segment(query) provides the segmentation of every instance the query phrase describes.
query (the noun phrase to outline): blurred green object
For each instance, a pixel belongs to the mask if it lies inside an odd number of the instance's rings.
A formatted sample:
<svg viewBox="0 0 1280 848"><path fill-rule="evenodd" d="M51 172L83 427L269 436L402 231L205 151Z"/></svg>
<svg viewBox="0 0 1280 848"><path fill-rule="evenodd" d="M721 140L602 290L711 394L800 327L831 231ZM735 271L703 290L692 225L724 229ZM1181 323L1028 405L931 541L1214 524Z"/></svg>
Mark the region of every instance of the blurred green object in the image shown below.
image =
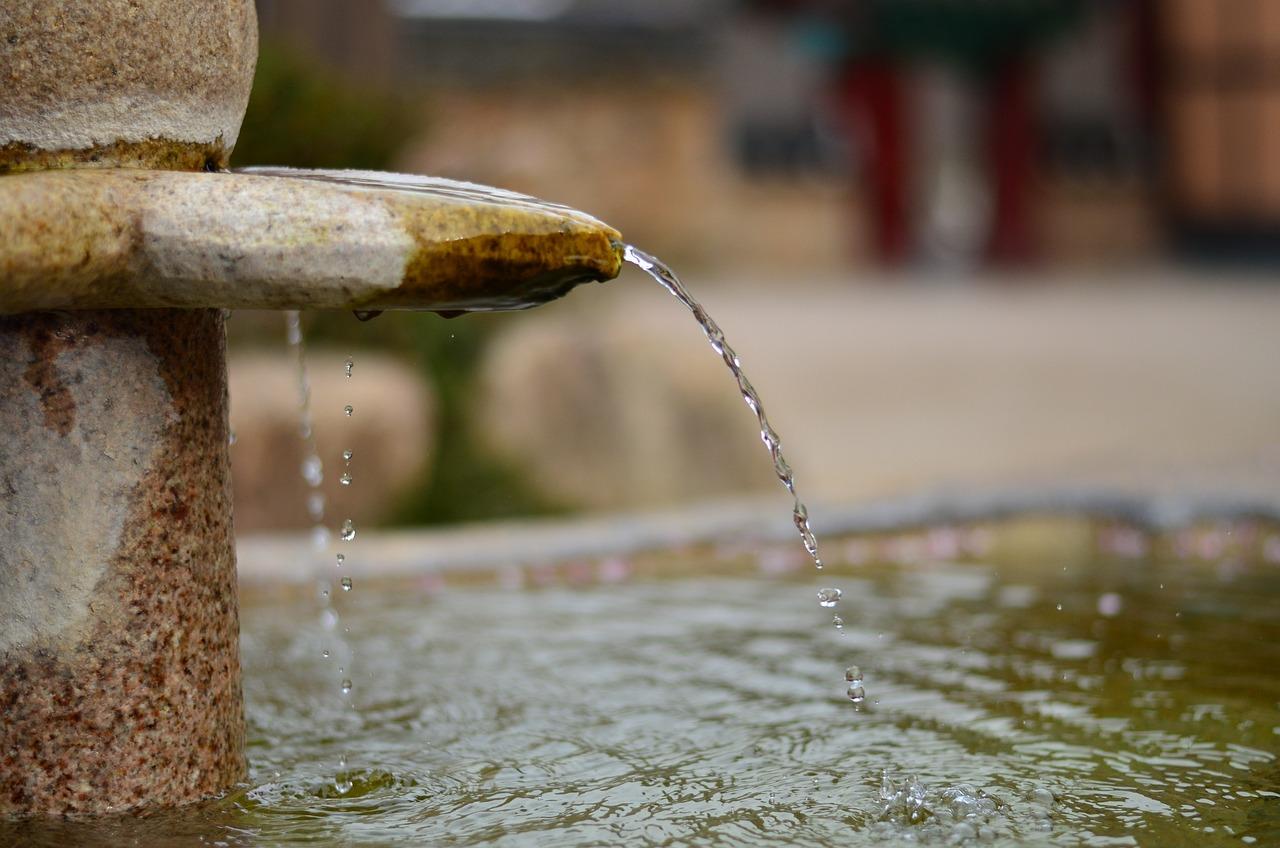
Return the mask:
<svg viewBox="0 0 1280 848"><path fill-rule="evenodd" d="M1081 19L1089 6L1088 0L870 0L863 7L851 32L853 53L866 56L949 58L975 70L1027 50L1067 29Z"/></svg>
<svg viewBox="0 0 1280 848"><path fill-rule="evenodd" d="M404 142L422 129L420 100L398 92L358 89L319 62L269 40L263 40L248 108L232 158L233 166L266 165L301 167L388 169Z"/></svg>
<svg viewBox="0 0 1280 848"><path fill-rule="evenodd" d="M479 363L491 338L502 329L503 321L517 319L519 314L471 314L450 320L431 313L388 311L369 323L358 323L349 313L313 312L307 328L308 341L332 347L358 346L393 351L426 375L436 394L437 437L426 479L407 494L385 523L400 526L424 526L520 516L558 514L568 510L538 494L516 470L484 449L474 437L469 415Z"/></svg>
<svg viewBox="0 0 1280 848"><path fill-rule="evenodd" d="M314 312L307 317L307 342L348 349L352 346L390 351L413 364L425 375L437 394L438 437L427 478L406 497L388 522L403 525L437 524L561 511L534 493L516 472L478 446L470 430L467 412L479 360L490 338L500 326L501 316L473 315L450 321L430 313L387 312L370 324L360 324L348 313ZM263 41L249 106L233 156L234 166L262 165L390 170L402 145L424 129L422 92L382 91L354 87L321 63L269 41ZM265 326L232 327L231 342L267 346L282 344L274 321Z"/></svg>

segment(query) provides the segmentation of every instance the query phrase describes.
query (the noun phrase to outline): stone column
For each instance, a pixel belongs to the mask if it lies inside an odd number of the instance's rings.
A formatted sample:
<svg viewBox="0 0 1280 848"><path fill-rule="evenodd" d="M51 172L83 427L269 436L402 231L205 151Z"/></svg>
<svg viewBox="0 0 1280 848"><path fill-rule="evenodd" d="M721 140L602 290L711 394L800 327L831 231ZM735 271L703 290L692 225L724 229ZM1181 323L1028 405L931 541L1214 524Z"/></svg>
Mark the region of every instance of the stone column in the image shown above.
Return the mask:
<svg viewBox="0 0 1280 848"><path fill-rule="evenodd" d="M0 816L102 813L186 803L224 791L245 775L236 583L230 513L224 334L220 311L203 309L37 312L0 317ZM0 0L0 181L20 171L72 168L214 169L226 165L241 123L256 62L256 17L252 0ZM36 232L50 227L38 218L60 216L74 231L82 209L59 210L32 208ZM20 233L3 232L0 239L28 259L60 255L24 244ZM74 282L36 277L25 282L37 289ZM63 244L91 259L88 239Z"/></svg>
<svg viewBox="0 0 1280 848"><path fill-rule="evenodd" d="M217 794L245 777L244 726L238 650L238 607L231 521L224 325L218 309L34 313L0 318L0 670L0 815L73 815L182 804Z"/></svg>

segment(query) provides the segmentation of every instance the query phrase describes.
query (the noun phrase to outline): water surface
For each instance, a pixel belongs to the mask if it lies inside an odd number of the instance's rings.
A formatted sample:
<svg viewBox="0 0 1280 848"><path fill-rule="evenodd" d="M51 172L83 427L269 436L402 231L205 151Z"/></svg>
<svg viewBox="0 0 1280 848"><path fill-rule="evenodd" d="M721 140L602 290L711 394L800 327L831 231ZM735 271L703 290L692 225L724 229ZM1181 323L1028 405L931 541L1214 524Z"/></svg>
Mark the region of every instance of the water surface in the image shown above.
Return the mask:
<svg viewBox="0 0 1280 848"><path fill-rule="evenodd" d="M252 783L228 799L181 812L87 824L0 825L0 843L39 845L668 845L1280 845L1280 617L1280 567L1274 564L1126 561L932 564L850 568L827 556L846 584L844 637L822 625L827 615L809 600L824 578L811 571L625 583L624 564L603 563L592 586L505 589L499 584L380 593L369 584L341 599L359 662L358 715L344 710L320 648L326 642L312 601L247 603L242 616ZM871 697L855 710L832 675L856 651ZM334 788L333 762L347 751L352 789L344 796ZM775 571L785 548L758 556L763 572Z"/></svg>

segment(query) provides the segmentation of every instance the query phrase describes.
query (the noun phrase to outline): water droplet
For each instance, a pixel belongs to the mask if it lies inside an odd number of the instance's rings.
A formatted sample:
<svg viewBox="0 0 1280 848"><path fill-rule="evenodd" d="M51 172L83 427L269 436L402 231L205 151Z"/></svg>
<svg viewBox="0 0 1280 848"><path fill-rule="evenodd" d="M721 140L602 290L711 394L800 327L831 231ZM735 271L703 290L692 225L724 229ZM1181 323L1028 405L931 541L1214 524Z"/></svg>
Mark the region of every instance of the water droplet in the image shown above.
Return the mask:
<svg viewBox="0 0 1280 848"><path fill-rule="evenodd" d="M343 694L350 694L353 687L352 682L348 679L343 679L341 686L341 690Z"/></svg>
<svg viewBox="0 0 1280 848"><path fill-rule="evenodd" d="M862 703L865 699L866 695L864 687L859 683L853 683L846 689L846 695L853 703L858 704Z"/></svg>
<svg viewBox="0 0 1280 848"><path fill-rule="evenodd" d="M832 619L832 623L834 627L838 630L843 631L844 625L844 621L842 617L838 615L834 615Z"/></svg>
<svg viewBox="0 0 1280 848"><path fill-rule="evenodd" d="M1063 610L1063 606L1061 603L1057 603L1059 604L1056 604L1056 610L1060 612L1061 611Z"/></svg>
<svg viewBox="0 0 1280 848"><path fill-rule="evenodd" d="M327 649L326 649L322 651L322 656L327 659L331 656L331 652Z"/></svg>
<svg viewBox="0 0 1280 848"><path fill-rule="evenodd" d="M340 533L340 538L345 542L351 542L356 536L356 531L352 519L346 519L343 523Z"/></svg>
<svg viewBox="0 0 1280 848"><path fill-rule="evenodd" d="M350 462L353 456L353 451L349 449L343 451L342 456L345 462Z"/></svg>
<svg viewBox="0 0 1280 848"><path fill-rule="evenodd" d="M1097 607L1099 614L1107 617L1113 617L1119 613L1123 606L1123 599L1118 593L1107 593L1100 596L1097 603Z"/></svg>
<svg viewBox="0 0 1280 848"><path fill-rule="evenodd" d="M336 567L341 568L345 563L346 558L344 554L338 553L336 556Z"/></svg>
<svg viewBox="0 0 1280 848"><path fill-rule="evenodd" d="M351 417L353 414L353 406L349 404L344 407L344 413L347 417Z"/></svg>
<svg viewBox="0 0 1280 848"><path fill-rule="evenodd" d="M351 378L354 365L353 358L349 356L346 360L344 366L345 375L347 378Z"/></svg>
<svg viewBox="0 0 1280 848"><path fill-rule="evenodd" d="M845 672L845 680L852 683L854 682L861 683L863 680L863 675L859 667L855 666L849 666Z"/></svg>
<svg viewBox="0 0 1280 848"><path fill-rule="evenodd" d="M340 582L342 588L344 592L351 590L353 585L351 577L343 577Z"/></svg>
<svg viewBox="0 0 1280 848"><path fill-rule="evenodd" d="M348 486L351 484L352 480L351 474L348 472L344 472L340 478L340 484L344 486Z"/></svg>
<svg viewBox="0 0 1280 848"><path fill-rule="evenodd" d="M321 459L315 455L311 455L304 460L301 467L301 473L308 485L313 487L317 487L321 484L323 477L323 467Z"/></svg>
<svg viewBox="0 0 1280 848"><path fill-rule="evenodd" d="M318 522L323 519L325 506L325 497L323 493L317 492L313 492L307 497L308 511L312 521Z"/></svg>
<svg viewBox="0 0 1280 848"><path fill-rule="evenodd" d="M236 444L237 440L237 436L234 430L229 430L228 440L228 444L232 446Z"/></svg>
<svg viewBox="0 0 1280 848"><path fill-rule="evenodd" d="M835 588L821 588L817 594L819 605L824 608L832 608L836 606L842 597L842 590Z"/></svg>
<svg viewBox="0 0 1280 848"><path fill-rule="evenodd" d="M1032 787L1028 792L1027 797L1029 801L1038 805L1046 807L1051 806L1055 803L1055 797L1052 791L1044 787Z"/></svg>

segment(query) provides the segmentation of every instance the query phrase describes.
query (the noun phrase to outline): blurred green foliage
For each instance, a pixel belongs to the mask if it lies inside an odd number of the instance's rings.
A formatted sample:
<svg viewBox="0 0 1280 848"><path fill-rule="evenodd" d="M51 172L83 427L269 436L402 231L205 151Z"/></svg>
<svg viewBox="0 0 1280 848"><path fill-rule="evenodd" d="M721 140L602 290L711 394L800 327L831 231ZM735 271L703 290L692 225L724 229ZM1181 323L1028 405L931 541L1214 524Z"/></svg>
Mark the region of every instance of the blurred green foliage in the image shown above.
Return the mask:
<svg viewBox="0 0 1280 848"><path fill-rule="evenodd" d="M403 142L422 130L423 109L411 93L359 89L353 86L320 63L286 47L265 39L261 46L252 92L232 160L234 166L265 165L304 167L388 169Z"/></svg>
<svg viewBox="0 0 1280 848"><path fill-rule="evenodd" d="M467 412L475 394L477 370L488 341L500 327L504 316L475 314L447 320L430 313L389 312L364 325L347 313L317 312L306 316L307 343L350 351L358 348L386 350L413 364L428 380L436 394L437 438L428 472L389 518L393 524L420 525L558 512L558 507L537 494L516 471L483 449L476 440ZM253 91L233 160L235 165L389 169L401 145L423 129L421 97L409 92L357 90L317 62L266 41L261 49ZM283 324L274 321L244 320L229 323L229 342L234 346L284 346Z"/></svg>
<svg viewBox="0 0 1280 848"><path fill-rule="evenodd" d="M411 526L562 513L568 510L537 493L517 470L493 455L478 443L469 413L475 396L477 372L489 341L513 315L471 314L448 320L432 313L387 312L370 322L361 323L346 313L318 312L311 315L306 329L309 341L339 348L356 346L394 351L427 377L436 394L437 437L431 462L424 480L407 495L387 521L391 525Z"/></svg>

